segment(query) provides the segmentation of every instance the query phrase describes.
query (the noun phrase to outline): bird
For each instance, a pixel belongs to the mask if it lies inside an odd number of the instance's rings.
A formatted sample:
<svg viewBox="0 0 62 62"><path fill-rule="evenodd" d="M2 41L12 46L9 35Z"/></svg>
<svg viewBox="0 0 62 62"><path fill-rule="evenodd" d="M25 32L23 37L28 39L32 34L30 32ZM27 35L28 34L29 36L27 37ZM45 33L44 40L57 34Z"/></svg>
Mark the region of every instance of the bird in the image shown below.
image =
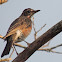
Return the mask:
<svg viewBox="0 0 62 62"><path fill-rule="evenodd" d="M29 8L28 8L24 10L20 16L16 19L14 19L16 20L12 22L6 34L3 38L6 42L7 41L6 45L1 56L2 57L9 54L10 51L13 44L19 42L24 41L30 33L32 29L32 20L31 19L34 14L40 11L41 10L36 10Z"/></svg>

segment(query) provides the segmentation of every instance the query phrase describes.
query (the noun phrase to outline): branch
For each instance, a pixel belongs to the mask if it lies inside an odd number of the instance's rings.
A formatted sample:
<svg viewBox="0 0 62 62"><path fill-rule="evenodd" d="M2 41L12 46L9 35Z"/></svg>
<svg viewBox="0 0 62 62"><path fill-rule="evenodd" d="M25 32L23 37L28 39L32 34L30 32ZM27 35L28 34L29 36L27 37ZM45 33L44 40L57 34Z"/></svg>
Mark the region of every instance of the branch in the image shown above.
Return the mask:
<svg viewBox="0 0 62 62"><path fill-rule="evenodd" d="M53 47L45 49L47 48L44 48L44 50L41 46L37 51L43 51L55 53L62 54L62 52L57 52L52 50L56 48L57 48L61 46L62 46L62 44L60 44ZM17 43L14 43L15 46L21 47L25 49L26 48L28 47L21 45ZM45 45L45 47L46 47L46 46Z"/></svg>
<svg viewBox="0 0 62 62"><path fill-rule="evenodd" d="M58 34L62 31L62 19L60 22L55 25L42 35L33 42L21 53L11 62L24 62L37 50L46 43Z"/></svg>

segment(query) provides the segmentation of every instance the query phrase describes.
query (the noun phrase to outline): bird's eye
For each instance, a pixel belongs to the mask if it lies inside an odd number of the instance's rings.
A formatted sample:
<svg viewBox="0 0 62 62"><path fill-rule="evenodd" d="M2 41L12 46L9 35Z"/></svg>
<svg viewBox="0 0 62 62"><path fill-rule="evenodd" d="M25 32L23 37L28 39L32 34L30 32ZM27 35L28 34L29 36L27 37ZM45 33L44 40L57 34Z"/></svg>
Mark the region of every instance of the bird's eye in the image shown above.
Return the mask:
<svg viewBox="0 0 62 62"><path fill-rule="evenodd" d="M30 13L30 11L26 11L29 13Z"/></svg>

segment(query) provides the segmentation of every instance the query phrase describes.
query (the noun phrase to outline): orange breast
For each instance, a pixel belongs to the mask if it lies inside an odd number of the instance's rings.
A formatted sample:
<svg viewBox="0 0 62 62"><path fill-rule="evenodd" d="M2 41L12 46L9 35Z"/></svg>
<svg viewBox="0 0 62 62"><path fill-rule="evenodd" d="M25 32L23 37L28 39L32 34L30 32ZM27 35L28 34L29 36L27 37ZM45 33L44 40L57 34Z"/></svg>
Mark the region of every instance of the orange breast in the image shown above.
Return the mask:
<svg viewBox="0 0 62 62"><path fill-rule="evenodd" d="M27 37L30 33L32 29L32 26L30 26L30 27L22 30L24 36Z"/></svg>

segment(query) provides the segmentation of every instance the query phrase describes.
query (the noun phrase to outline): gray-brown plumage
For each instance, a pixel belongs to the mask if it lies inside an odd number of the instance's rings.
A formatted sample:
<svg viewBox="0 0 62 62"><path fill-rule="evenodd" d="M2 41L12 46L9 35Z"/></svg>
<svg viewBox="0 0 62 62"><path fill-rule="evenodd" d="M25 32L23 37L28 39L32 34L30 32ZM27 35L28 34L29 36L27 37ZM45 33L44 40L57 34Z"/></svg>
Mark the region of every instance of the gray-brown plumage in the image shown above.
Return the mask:
<svg viewBox="0 0 62 62"><path fill-rule="evenodd" d="M34 10L30 8L26 8L28 9L25 9L19 18L18 18L14 21L13 22L10 26L8 30L6 35L5 35L3 39L7 41L7 43L1 56L2 57L5 55L9 54L11 48L14 42L19 42L24 40L30 33L32 29L32 24L31 17L37 12L41 10Z"/></svg>

